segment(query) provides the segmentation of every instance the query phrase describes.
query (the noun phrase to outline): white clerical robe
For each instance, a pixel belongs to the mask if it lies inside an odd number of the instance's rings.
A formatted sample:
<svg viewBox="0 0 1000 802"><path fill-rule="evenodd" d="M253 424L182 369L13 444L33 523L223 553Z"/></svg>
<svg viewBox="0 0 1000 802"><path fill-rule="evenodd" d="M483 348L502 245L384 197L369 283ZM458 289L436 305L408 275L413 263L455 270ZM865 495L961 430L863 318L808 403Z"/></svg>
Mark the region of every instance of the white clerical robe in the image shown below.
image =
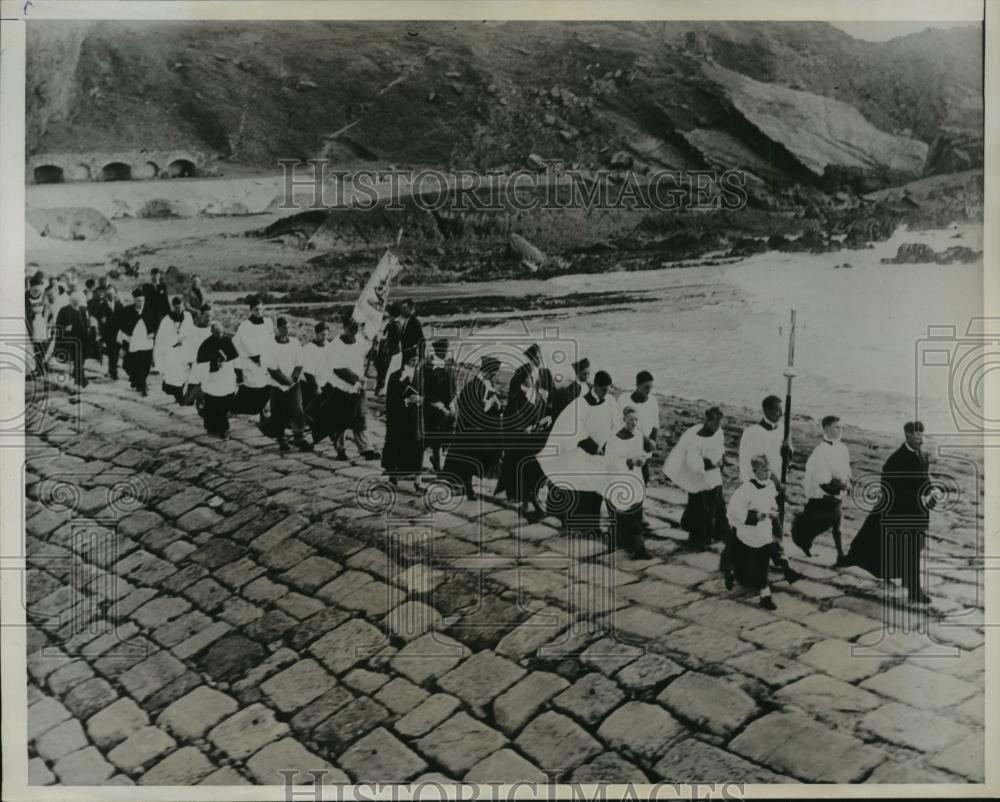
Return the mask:
<svg viewBox="0 0 1000 802"><path fill-rule="evenodd" d="M182 387L187 379L189 360L188 361L189 349L185 347L184 338L191 325L191 316L185 311L180 321L175 320L169 315L162 320L157 331L154 344L154 363L166 384L176 387Z"/></svg>
<svg viewBox="0 0 1000 802"><path fill-rule="evenodd" d="M595 405L588 404L586 395L577 398L560 413L547 440L545 451L539 457L539 464L550 480L559 484L568 485L578 492L595 492L603 495L609 483L614 477L609 471L603 451L609 439L621 426L619 406L612 396L606 395L602 403ZM590 455L578 445L588 438L593 439L601 453Z"/></svg>
<svg viewBox="0 0 1000 802"><path fill-rule="evenodd" d="M241 359L239 366L243 372L243 383L250 388L262 388L269 386L269 376L264 366L255 362L250 358L255 357L260 358L269 348L274 341L274 326L271 318L263 318L262 323L256 324L247 319L241 322L233 339L233 343Z"/></svg>
<svg viewBox="0 0 1000 802"><path fill-rule="evenodd" d="M712 436L702 437L697 434L705 425L700 423L690 427L684 432L665 462L663 469L665 475L677 486L689 493L703 492L721 486L722 481L720 468L705 469L703 460L708 459L714 465L722 459L725 450L724 437L721 426Z"/></svg>
<svg viewBox="0 0 1000 802"><path fill-rule="evenodd" d="M804 487L807 499L821 498L827 495L820 485L828 484L832 479L838 479L846 486L850 484L851 474L849 453L845 444L840 441L832 442L824 438L816 447L808 459L806 465ZM842 497L843 490L835 496Z"/></svg>
<svg viewBox="0 0 1000 802"><path fill-rule="evenodd" d="M643 435L636 430L630 438L624 439L618 436L617 432L608 439L605 450L605 456L607 467L611 480L605 491L608 502L617 510L621 512L627 511L635 505L643 503L645 496L645 484L640 466L634 463L638 459L649 459L650 453L644 449ZM633 459L633 467L629 469L628 462Z"/></svg>

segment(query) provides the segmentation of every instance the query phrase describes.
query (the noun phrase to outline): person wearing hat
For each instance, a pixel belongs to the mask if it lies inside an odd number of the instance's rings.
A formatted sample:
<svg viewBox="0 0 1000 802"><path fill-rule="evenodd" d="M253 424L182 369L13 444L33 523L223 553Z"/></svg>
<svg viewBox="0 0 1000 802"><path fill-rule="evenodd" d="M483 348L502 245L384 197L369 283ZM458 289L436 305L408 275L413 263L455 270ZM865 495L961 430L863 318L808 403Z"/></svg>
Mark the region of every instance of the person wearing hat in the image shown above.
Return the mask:
<svg viewBox="0 0 1000 802"><path fill-rule="evenodd" d="M196 356L196 377L203 393L203 404L202 416L206 432L216 435L222 439L228 439L230 429L229 416L237 389L235 366L240 358L232 339L224 333L221 323L211 322L211 333L199 347Z"/></svg>
<svg viewBox="0 0 1000 802"><path fill-rule="evenodd" d="M154 363L162 378L162 388L165 393L173 397L179 406L184 402L184 386L187 380L188 366L188 350L185 346L184 338L191 324L191 315L184 309L181 297L175 296L172 300L170 313L161 321L156 334L153 352Z"/></svg>
<svg viewBox="0 0 1000 802"><path fill-rule="evenodd" d="M375 396L381 396L389 370L394 358L400 352L401 330L399 305L395 303L389 303L386 308L387 319L380 335L374 360L376 372Z"/></svg>
<svg viewBox="0 0 1000 802"><path fill-rule="evenodd" d="M262 363L270 377L270 419L267 431L278 440L279 449L286 452L290 448L285 436L286 428L291 429L294 443L301 451L311 451L313 446L304 439L305 421L299 379L303 366L302 348L298 339L289 335L288 320L280 315L276 321L275 339L262 355Z"/></svg>
<svg viewBox="0 0 1000 802"><path fill-rule="evenodd" d="M910 603L929 604L932 598L922 589L920 555L924 548L931 513L944 495L940 486L932 482L929 473L930 457L923 448L924 425L919 421L909 421L904 426L904 443L885 461L881 476L883 500L868 516L851 544L846 557L838 562L838 566L857 566L880 578L887 579L899 578L908 592Z"/></svg>
<svg viewBox="0 0 1000 802"><path fill-rule="evenodd" d="M69 303L60 309L55 319L56 337L56 351L67 360L77 391L88 384L83 372L83 365L85 357L85 350L89 335L84 302L82 293L72 293L69 298Z"/></svg>
<svg viewBox="0 0 1000 802"><path fill-rule="evenodd" d="M590 391L590 363L587 358L583 358L571 365L575 375L574 380L567 385L558 389L554 394L551 414L556 417L579 397Z"/></svg>
<svg viewBox="0 0 1000 802"><path fill-rule="evenodd" d="M539 462L550 483L548 506L551 513L557 515L570 533L591 534L599 533L601 508L606 488L613 479L608 473L604 450L609 438L621 428L621 414L616 400L610 393L612 377L605 371L597 371L593 386L564 409L556 420L546 444L546 455L539 458Z"/></svg>
<svg viewBox="0 0 1000 802"><path fill-rule="evenodd" d="M663 473L675 484L688 493L688 500L680 522L683 529L688 532L688 546L694 549L707 550L714 541L725 541L729 532L726 516L726 507L723 495L721 470L724 464L725 444L722 426L723 414L718 407L714 406L706 410L703 422L690 427L682 435L664 463Z"/></svg>
<svg viewBox="0 0 1000 802"><path fill-rule="evenodd" d="M423 442L431 447L431 466L436 473L442 468L442 451L452 434L455 426L454 401L455 395L454 366L447 361L449 344L447 339L440 338L432 342L432 353L420 368L423 394Z"/></svg>
<svg viewBox="0 0 1000 802"><path fill-rule="evenodd" d="M318 397L323 387L327 382L327 373L329 356L328 351L328 337L329 325L323 321L318 321L314 327L314 335L311 341L302 346L302 379L300 383L302 396L303 409L307 411Z"/></svg>
<svg viewBox="0 0 1000 802"><path fill-rule="evenodd" d="M469 500L477 500L477 495L472 484L472 476L478 476L481 480L491 473L499 456L502 414L501 402L494 385L495 379L501 365L500 360L492 356L483 356L478 372L464 384L456 401L456 421L455 432L443 466L445 477L456 479Z"/></svg>
<svg viewBox="0 0 1000 802"><path fill-rule="evenodd" d="M804 488L807 500L804 509L797 513L793 519L791 533L793 541L807 556L811 556L811 546L816 537L831 528L838 562L844 559L841 531L842 509L842 499L852 482L849 453L847 447L841 440L841 425L838 416L828 415L821 420L824 436L815 448L806 463Z"/></svg>
<svg viewBox="0 0 1000 802"><path fill-rule="evenodd" d="M272 319L264 316L264 305L259 295L249 295L246 300L250 312L248 317L239 324L233 342L241 359L239 368L242 374L242 380L232 407L232 412L238 414L259 415L260 423L264 423L264 410L270 397L270 378L262 363L262 356L274 343L274 328Z"/></svg>
<svg viewBox="0 0 1000 802"><path fill-rule="evenodd" d="M420 385L420 374L417 368L419 357L417 349L411 346L402 353L403 367L389 376L386 392L386 437L381 460L381 464L391 483L396 485L401 477L413 476L415 491L420 492L424 489L420 481L423 464L424 446L421 435L421 418L423 402Z"/></svg>
<svg viewBox="0 0 1000 802"><path fill-rule="evenodd" d="M152 309L147 304L146 297L141 288L133 290L133 304L124 310L119 328L119 337L125 352L123 359L123 367L130 380L131 387L141 393L144 397L148 395L147 381L153 361L154 335L160 322Z"/></svg>

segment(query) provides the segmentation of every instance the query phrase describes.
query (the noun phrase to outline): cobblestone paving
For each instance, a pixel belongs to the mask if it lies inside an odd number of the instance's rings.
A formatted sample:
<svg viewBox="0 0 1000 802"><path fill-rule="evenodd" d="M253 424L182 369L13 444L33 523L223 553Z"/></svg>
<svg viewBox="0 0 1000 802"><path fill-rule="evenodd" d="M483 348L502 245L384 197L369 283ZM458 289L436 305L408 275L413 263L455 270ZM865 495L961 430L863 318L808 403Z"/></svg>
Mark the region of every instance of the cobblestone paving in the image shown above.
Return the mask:
<svg viewBox="0 0 1000 802"><path fill-rule="evenodd" d="M304 783L321 770L326 782L411 781L424 777L489 782L542 779L655 782L982 782L984 687L982 590L964 573L934 578L932 634L884 635L879 585L858 571L832 572L833 550L818 545L813 560L792 559L808 579L776 588L777 612L767 612L739 592L726 592L716 573L717 554L686 552L678 522L684 494L655 486L647 503L652 559L636 562L606 553L599 542L566 540L549 522L519 526L511 509L493 502L439 499L434 513L402 487L389 512L367 509L356 501L356 485L368 487L367 508L388 501L371 488L376 464L335 462L330 451L282 454L245 419L236 419L230 442L206 438L194 409L173 407L156 391L143 401L122 383L92 382L78 406L57 390L34 422L25 471L30 784L280 784L285 770ZM971 614L947 625L938 616L971 605ZM372 413L376 443L383 430Z"/></svg>

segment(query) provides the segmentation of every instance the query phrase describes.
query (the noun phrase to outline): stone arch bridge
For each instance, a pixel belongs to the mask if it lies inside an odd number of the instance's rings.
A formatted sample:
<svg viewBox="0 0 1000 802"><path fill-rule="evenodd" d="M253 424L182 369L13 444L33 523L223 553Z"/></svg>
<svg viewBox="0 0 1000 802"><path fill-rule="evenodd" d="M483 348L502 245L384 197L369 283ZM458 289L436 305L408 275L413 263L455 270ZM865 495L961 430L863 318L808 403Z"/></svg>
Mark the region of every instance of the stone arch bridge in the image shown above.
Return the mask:
<svg viewBox="0 0 1000 802"><path fill-rule="evenodd" d="M203 153L187 150L143 150L106 153L44 153L29 157L26 172L27 181L34 184L98 181L146 180L161 178L187 178L207 175L211 172L208 167L209 157Z"/></svg>

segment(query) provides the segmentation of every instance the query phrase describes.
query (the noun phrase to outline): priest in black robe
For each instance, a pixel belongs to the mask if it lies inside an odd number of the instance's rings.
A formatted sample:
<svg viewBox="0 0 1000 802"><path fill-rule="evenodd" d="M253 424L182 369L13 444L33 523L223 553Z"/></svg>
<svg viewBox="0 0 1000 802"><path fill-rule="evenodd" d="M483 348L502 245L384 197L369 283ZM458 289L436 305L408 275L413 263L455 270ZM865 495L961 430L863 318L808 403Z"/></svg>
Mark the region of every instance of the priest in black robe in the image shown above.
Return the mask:
<svg viewBox="0 0 1000 802"><path fill-rule="evenodd" d="M386 391L386 436L382 454L381 465L392 484L397 484L400 478L414 477L414 490L418 492L423 490L420 480L423 463L424 444L421 435L422 395L420 373L417 368L418 353L415 347L402 352L403 367L389 376Z"/></svg>
<svg viewBox="0 0 1000 802"><path fill-rule="evenodd" d="M135 289L133 293L133 304L123 310L119 327L119 333L124 342L126 351L123 361L123 367L130 380L130 385L144 396L148 395L147 380L153 363L153 345L160 318L147 302L146 297L141 289Z"/></svg>
<svg viewBox="0 0 1000 802"><path fill-rule="evenodd" d="M482 357L481 368L462 388L457 399L456 424L455 433L444 464L443 478L456 480L469 500L476 500L477 496L472 485L472 476L478 476L482 479L494 470L501 448L502 404L493 383L500 366L500 360L494 357Z"/></svg>
<svg viewBox="0 0 1000 802"><path fill-rule="evenodd" d="M933 485L929 475L927 453L922 450L924 426L919 420L904 425L905 443L888 458L883 467L881 481L883 498L879 508L870 513L853 541L845 558L838 561L838 566L857 566L880 578L887 579L899 578L907 589L910 602L927 605L931 600L922 587L920 560L929 526L929 513L937 504L939 490Z"/></svg>
<svg viewBox="0 0 1000 802"><path fill-rule="evenodd" d="M554 420L559 414L579 397L586 394L591 389L589 381L590 373L590 362L586 357L570 365L576 374L574 380L566 386L557 388L553 390L551 401L551 413Z"/></svg>
<svg viewBox="0 0 1000 802"><path fill-rule="evenodd" d="M432 343L432 356L424 362L420 369L423 394L423 438L425 445L431 448L431 466L435 472L440 471L442 466L441 459L442 451L452 435L455 425L455 416L453 408L455 393L454 363L447 360L449 344L448 339L440 338Z"/></svg>

